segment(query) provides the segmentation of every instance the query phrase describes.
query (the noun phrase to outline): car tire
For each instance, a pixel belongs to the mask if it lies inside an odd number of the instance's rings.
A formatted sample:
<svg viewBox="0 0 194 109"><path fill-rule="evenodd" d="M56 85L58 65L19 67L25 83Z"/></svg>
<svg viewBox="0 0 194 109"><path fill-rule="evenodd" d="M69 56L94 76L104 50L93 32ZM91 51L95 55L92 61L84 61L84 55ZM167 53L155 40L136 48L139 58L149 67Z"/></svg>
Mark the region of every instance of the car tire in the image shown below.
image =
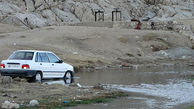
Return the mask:
<svg viewBox="0 0 194 109"><path fill-rule="evenodd" d="M72 72L68 71L65 73L64 79L72 79L73 77Z"/></svg>
<svg viewBox="0 0 194 109"><path fill-rule="evenodd" d="M38 72L37 72L34 78L35 81L37 82L41 82L42 80L42 73Z"/></svg>
<svg viewBox="0 0 194 109"><path fill-rule="evenodd" d="M41 72L37 72L36 75L35 75L27 80L30 82L42 82L42 73Z"/></svg>
<svg viewBox="0 0 194 109"><path fill-rule="evenodd" d="M65 84L70 84L74 82L73 77L73 76L72 72L68 71L65 73L64 80Z"/></svg>

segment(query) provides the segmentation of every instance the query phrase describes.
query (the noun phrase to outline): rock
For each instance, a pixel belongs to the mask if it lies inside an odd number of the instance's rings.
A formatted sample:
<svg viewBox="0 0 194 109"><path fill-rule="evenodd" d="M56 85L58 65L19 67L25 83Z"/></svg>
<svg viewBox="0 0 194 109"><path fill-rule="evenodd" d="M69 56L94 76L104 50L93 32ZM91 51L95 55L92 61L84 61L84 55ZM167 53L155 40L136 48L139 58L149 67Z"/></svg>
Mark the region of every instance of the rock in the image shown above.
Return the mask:
<svg viewBox="0 0 194 109"><path fill-rule="evenodd" d="M186 59L190 58L194 58L194 52L191 48L185 47L179 47L175 48L171 48L167 50L162 50L158 52L155 53L159 56L167 56L174 59L184 59L182 58Z"/></svg>
<svg viewBox="0 0 194 109"><path fill-rule="evenodd" d="M77 52L73 52L74 55L77 55L79 53Z"/></svg>
<svg viewBox="0 0 194 109"><path fill-rule="evenodd" d="M31 12L35 10L34 6L35 4L35 2L32 2L36 0L25 0L26 6L27 11Z"/></svg>
<svg viewBox="0 0 194 109"><path fill-rule="evenodd" d="M15 15L19 20L20 18L20 21L24 23L26 25L27 25L32 28L41 27L46 26L46 21L47 23L46 19L44 19L41 15L37 14L35 14L29 13L31 14L27 13L22 14L24 13L18 13Z"/></svg>
<svg viewBox="0 0 194 109"><path fill-rule="evenodd" d="M75 15L68 11L66 11L66 12L61 10L57 8L56 8L52 11L54 11L58 18L60 18L62 22L72 22L76 23L80 22L79 19L77 19Z"/></svg>
<svg viewBox="0 0 194 109"><path fill-rule="evenodd" d="M34 4L35 8L36 8L42 5L43 4L43 0L35 0L35 6Z"/></svg>
<svg viewBox="0 0 194 109"><path fill-rule="evenodd" d="M21 26L25 25L24 19L28 18L28 24L30 28L33 28L51 25L65 25L66 21L67 23L71 22L74 23L85 22L89 22L94 21L95 17L94 16L96 10L100 10L104 11L104 15L105 21L112 21L112 12L115 8L119 8L122 13L122 21L130 22L132 17L133 18L146 20L161 21L173 20L175 19L186 18L188 19L193 17L194 13L193 0L123 0L125 1L119 0L0 0L0 22L7 23ZM150 2L146 4L145 1ZM156 3L158 5L152 5ZM164 27L158 29L164 29Z"/></svg>
<svg viewBox="0 0 194 109"><path fill-rule="evenodd" d="M171 17L175 15L176 13L176 11L174 10L175 9L169 6L161 6L161 8L158 13L158 16L161 17Z"/></svg>
<svg viewBox="0 0 194 109"><path fill-rule="evenodd" d="M3 102L1 108L3 108L8 109L10 104L10 102L8 101L4 101L4 104Z"/></svg>
<svg viewBox="0 0 194 109"><path fill-rule="evenodd" d="M0 2L0 10L1 14L6 15L14 13L21 11L21 9L15 5L14 4L10 4L5 2Z"/></svg>
<svg viewBox="0 0 194 109"><path fill-rule="evenodd" d="M9 101L5 101L4 104L3 102L1 108L8 109L18 109L20 107L19 104L15 103L10 103Z"/></svg>
<svg viewBox="0 0 194 109"><path fill-rule="evenodd" d="M47 23L48 25L52 25L56 24L56 22L62 23L59 21L61 20L57 20L57 17L51 10L47 9L42 11L42 16L47 19Z"/></svg>
<svg viewBox="0 0 194 109"><path fill-rule="evenodd" d="M0 78L0 84L9 84L13 82L13 81L11 77L3 76L1 77Z"/></svg>
<svg viewBox="0 0 194 109"><path fill-rule="evenodd" d="M144 16L143 20L146 21L156 16L156 13L152 11L147 11L144 15Z"/></svg>
<svg viewBox="0 0 194 109"><path fill-rule="evenodd" d="M10 109L18 109L20 107L19 104L15 103L10 103L9 108Z"/></svg>
<svg viewBox="0 0 194 109"><path fill-rule="evenodd" d="M104 88L102 84L99 83L97 84L92 88L96 89L100 89L103 90Z"/></svg>
<svg viewBox="0 0 194 109"><path fill-rule="evenodd" d="M40 103L36 100L31 100L29 104L29 106L38 106L39 104Z"/></svg>

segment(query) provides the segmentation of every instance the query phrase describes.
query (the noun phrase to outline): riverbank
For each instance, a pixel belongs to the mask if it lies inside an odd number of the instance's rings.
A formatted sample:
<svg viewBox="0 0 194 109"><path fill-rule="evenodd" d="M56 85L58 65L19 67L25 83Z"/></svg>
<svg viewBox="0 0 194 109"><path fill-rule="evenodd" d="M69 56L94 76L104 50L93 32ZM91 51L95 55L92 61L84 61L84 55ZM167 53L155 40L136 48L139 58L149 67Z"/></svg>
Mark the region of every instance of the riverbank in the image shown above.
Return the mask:
<svg viewBox="0 0 194 109"><path fill-rule="evenodd" d="M87 104L96 103L107 102L111 100L113 98L121 96L125 96L127 95L121 92L110 90L106 90L102 88L104 87L98 86L88 86L76 85L77 83L68 84L64 85L60 84L54 84L50 85L45 83L30 83L25 81L25 79L18 79L20 78L13 79L9 77L0 77L0 86L1 84L0 91L0 106L5 102L3 101L8 101L12 103L16 103L19 104L21 109L29 108L33 108L34 109L36 107L29 107L29 102L32 100L36 100L40 103L39 104L37 108L42 109L65 107L71 106L75 106L79 104ZM65 104L64 101L68 101Z"/></svg>

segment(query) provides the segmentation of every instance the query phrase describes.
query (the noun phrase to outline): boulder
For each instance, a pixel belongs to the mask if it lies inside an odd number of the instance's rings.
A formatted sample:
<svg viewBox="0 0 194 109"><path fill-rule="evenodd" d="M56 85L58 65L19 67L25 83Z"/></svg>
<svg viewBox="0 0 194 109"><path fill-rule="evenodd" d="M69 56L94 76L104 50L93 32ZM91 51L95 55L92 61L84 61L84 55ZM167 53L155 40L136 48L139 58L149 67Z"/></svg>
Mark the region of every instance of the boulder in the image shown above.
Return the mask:
<svg viewBox="0 0 194 109"><path fill-rule="evenodd" d="M47 21L48 25L52 25L57 24L55 23L60 21L58 20L57 19L57 15L56 17L55 12L54 14L51 10L47 9L42 11L42 15L46 20L47 18Z"/></svg>
<svg viewBox="0 0 194 109"><path fill-rule="evenodd" d="M17 12L20 12L21 10L19 7L13 4L10 4L6 2L0 2L0 14L7 15L13 14Z"/></svg>
<svg viewBox="0 0 194 109"><path fill-rule="evenodd" d="M39 7L45 2L42 0L35 0L35 5L34 3L35 8Z"/></svg>
<svg viewBox="0 0 194 109"><path fill-rule="evenodd" d="M38 106L39 104L40 103L36 100L31 100L29 104L31 106Z"/></svg>
<svg viewBox="0 0 194 109"><path fill-rule="evenodd" d="M75 18L77 17L69 11L65 11L67 12L61 10L57 8L56 8L52 11L54 11L58 18L60 18L62 22L71 22L76 23L80 22L79 19Z"/></svg>
<svg viewBox="0 0 194 109"><path fill-rule="evenodd" d="M42 27L47 25L47 24L46 21L47 23L46 19L44 19L41 15L34 13L36 14L30 13L23 13L25 14L21 13L18 13L14 16L21 21L21 23L22 21L24 25L26 25L31 28Z"/></svg>
<svg viewBox="0 0 194 109"><path fill-rule="evenodd" d="M25 0L26 7L27 11L31 12L34 11L35 7L34 9L35 2L34 1L36 0Z"/></svg>
<svg viewBox="0 0 194 109"><path fill-rule="evenodd" d="M161 17L173 17L176 13L175 9L169 6L161 6L161 8L158 12L158 16Z"/></svg>
<svg viewBox="0 0 194 109"><path fill-rule="evenodd" d="M19 104L15 103L10 103L9 101L5 101L4 104L3 102L1 108L6 109L16 109L20 108Z"/></svg>

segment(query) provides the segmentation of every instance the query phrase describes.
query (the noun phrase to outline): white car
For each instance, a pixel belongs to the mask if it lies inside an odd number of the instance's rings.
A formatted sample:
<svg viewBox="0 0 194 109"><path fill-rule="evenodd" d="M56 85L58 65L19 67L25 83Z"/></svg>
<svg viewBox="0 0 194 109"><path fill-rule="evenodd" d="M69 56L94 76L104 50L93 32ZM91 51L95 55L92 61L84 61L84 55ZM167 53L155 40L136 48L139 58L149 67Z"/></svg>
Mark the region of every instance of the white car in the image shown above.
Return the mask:
<svg viewBox="0 0 194 109"><path fill-rule="evenodd" d="M48 51L27 50L17 50L19 51L15 51L7 60L3 60L1 63L0 68L1 66L0 72L2 76L21 77L29 78L33 80L40 81L43 79L56 78L72 78L74 74L74 70L73 66L70 65L65 63L58 57L53 53Z"/></svg>

